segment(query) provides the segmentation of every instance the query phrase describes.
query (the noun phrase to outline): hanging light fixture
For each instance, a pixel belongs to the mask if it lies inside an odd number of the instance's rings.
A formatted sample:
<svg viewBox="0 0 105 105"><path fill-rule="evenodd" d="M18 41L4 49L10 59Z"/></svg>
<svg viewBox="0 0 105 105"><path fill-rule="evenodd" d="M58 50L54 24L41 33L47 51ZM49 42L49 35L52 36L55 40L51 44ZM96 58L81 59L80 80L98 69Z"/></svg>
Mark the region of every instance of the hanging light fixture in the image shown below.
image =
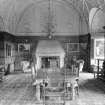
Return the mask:
<svg viewBox="0 0 105 105"><path fill-rule="evenodd" d="M47 31L48 35L48 38L51 39L52 39L53 33L55 32L54 28L55 30L55 25L57 25L53 23L54 19L54 14L52 8L53 8L53 0L52 1L50 0L49 0L49 4L48 11L49 11L48 16L48 25L47 23L48 27Z"/></svg>
<svg viewBox="0 0 105 105"><path fill-rule="evenodd" d="M51 39L52 37L52 20L51 7L51 3L50 5L51 1L49 0L49 4L48 11L49 11L48 16L48 38Z"/></svg>
<svg viewBox="0 0 105 105"><path fill-rule="evenodd" d="M48 0L48 14L46 15L41 16L41 19L45 19L44 20L41 24L42 27L43 25L43 30L40 32L43 32L47 34L46 36L48 39L52 39L54 31L55 32L56 32L55 27L56 26L57 26L56 22L54 21L57 21L53 19L55 19L54 16L55 16L53 10L53 0Z"/></svg>

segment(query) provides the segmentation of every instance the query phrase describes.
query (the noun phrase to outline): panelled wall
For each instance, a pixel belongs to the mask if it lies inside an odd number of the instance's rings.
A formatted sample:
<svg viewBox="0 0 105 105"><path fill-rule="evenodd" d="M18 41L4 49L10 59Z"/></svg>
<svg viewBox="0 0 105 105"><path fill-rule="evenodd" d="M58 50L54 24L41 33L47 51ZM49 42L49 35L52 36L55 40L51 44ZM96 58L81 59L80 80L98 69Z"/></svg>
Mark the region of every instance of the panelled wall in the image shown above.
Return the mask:
<svg viewBox="0 0 105 105"><path fill-rule="evenodd" d="M0 65L4 67L5 74L9 74L10 72L14 71L14 64L16 52L16 48L15 37L12 35L6 32L0 32Z"/></svg>
<svg viewBox="0 0 105 105"><path fill-rule="evenodd" d="M85 61L83 71L90 71L90 51L91 45L90 45L91 43L90 38L90 34L86 34L88 35L73 36L57 36L51 37L53 38L48 40L57 40L60 42L66 53L65 59L66 57L66 63L67 67L70 67L71 65L71 60L73 56L75 56L78 58L76 59L83 60ZM30 53L31 51L30 56L34 57L35 60L35 51L37 47L37 44L39 40L47 40L49 39L47 37L35 36L29 36L31 37L27 36L25 37L23 36L17 36L16 39L17 43L23 43L30 44L31 46L30 51ZM30 58L31 60L31 57Z"/></svg>
<svg viewBox="0 0 105 105"><path fill-rule="evenodd" d="M9 72L14 72L16 70L21 70L22 68L21 61L26 60L28 60L30 62L33 57L35 61L35 53L37 46L38 41L41 40L58 40L60 42L66 53L66 57L64 58L67 58L66 63L66 64L69 68L71 64L71 60L74 55L75 57L76 55L77 59L84 60L85 62L83 71L89 71L90 69L90 34L77 36L55 36L51 38L53 39L48 39L47 37L37 36L15 36L5 32L1 32L0 35L0 65L4 65L5 67L5 71L8 75ZM30 45L30 49L29 52L19 52L19 45L20 45L23 44ZM24 59L24 58L28 58L29 59Z"/></svg>
<svg viewBox="0 0 105 105"><path fill-rule="evenodd" d="M0 66L4 65L5 64L4 59L5 55L4 50L4 36L0 34Z"/></svg>
<svg viewBox="0 0 105 105"><path fill-rule="evenodd" d="M62 44L65 50L66 54L67 65L68 67L71 66L71 60L73 56L76 56L77 60L84 60L84 66L83 71L87 71L90 72L90 47L91 49L90 35L89 34L87 35L84 36L84 35L72 37L72 36L62 41Z"/></svg>

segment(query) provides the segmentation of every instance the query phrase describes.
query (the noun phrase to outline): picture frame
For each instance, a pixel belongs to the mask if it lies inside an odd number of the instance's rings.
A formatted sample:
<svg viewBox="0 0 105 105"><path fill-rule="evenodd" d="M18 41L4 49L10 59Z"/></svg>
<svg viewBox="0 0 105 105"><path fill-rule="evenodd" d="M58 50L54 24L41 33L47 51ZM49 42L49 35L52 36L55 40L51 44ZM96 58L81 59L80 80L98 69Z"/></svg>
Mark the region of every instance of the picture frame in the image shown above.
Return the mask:
<svg viewBox="0 0 105 105"><path fill-rule="evenodd" d="M27 44L22 43L18 44L18 52L30 52L30 44Z"/></svg>

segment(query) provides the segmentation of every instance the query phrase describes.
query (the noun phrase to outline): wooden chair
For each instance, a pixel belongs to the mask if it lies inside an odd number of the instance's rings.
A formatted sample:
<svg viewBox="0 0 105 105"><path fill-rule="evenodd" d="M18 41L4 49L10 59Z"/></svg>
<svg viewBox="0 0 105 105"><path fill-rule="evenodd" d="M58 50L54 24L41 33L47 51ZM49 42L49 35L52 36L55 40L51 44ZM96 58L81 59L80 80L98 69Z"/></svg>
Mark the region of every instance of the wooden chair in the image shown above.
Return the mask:
<svg viewBox="0 0 105 105"><path fill-rule="evenodd" d="M84 60L78 60L79 64L79 72L82 72L84 64Z"/></svg>
<svg viewBox="0 0 105 105"><path fill-rule="evenodd" d="M74 65L72 65L72 75L76 75L74 76L79 77L79 65L78 67Z"/></svg>
<svg viewBox="0 0 105 105"><path fill-rule="evenodd" d="M75 94L75 95L79 96L79 83L78 85L79 79L77 78L75 78L75 81L73 85L74 86Z"/></svg>
<svg viewBox="0 0 105 105"><path fill-rule="evenodd" d="M75 66L75 65L71 68L75 70L72 71L74 71L74 75L75 73L77 77L79 77L79 73L82 72L84 64L84 60L77 60L78 66Z"/></svg>
<svg viewBox="0 0 105 105"><path fill-rule="evenodd" d="M92 65L93 72L94 74L94 78L103 77L104 77L104 72L103 68L101 68L96 65ZM98 71L98 69L99 69L99 70Z"/></svg>
<svg viewBox="0 0 105 105"><path fill-rule="evenodd" d="M3 81L4 72L0 72L0 81Z"/></svg>
<svg viewBox="0 0 105 105"><path fill-rule="evenodd" d="M0 68L0 81L3 81L4 71L4 67L2 65Z"/></svg>
<svg viewBox="0 0 105 105"><path fill-rule="evenodd" d="M78 83L79 79L77 78L76 78L72 81L67 81L66 84L66 88L65 86L66 92L66 96L70 96L68 97L73 100L77 97L75 96L79 96L79 84Z"/></svg>

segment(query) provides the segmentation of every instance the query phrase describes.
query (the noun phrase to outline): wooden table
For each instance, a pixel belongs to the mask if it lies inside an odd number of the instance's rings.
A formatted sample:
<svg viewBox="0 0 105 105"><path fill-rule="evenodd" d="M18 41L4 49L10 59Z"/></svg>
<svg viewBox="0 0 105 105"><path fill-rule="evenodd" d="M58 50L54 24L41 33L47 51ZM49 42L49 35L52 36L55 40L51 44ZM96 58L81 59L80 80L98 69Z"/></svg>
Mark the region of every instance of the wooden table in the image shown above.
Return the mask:
<svg viewBox="0 0 105 105"><path fill-rule="evenodd" d="M37 86L37 90L38 88L37 92L38 100L40 96L40 90L39 92L40 88L39 86L41 82L43 85L43 81L47 82L48 84L48 86L46 87L43 86L45 90L44 91L48 90L46 89L51 90L51 88L53 93L53 90L56 94L56 92L61 93L58 91L56 91L56 89L59 90L58 88L62 88L61 87L59 84L60 84L64 83L63 88L63 93L65 93L66 85L64 84L68 83L72 84L71 85L72 92L71 90L72 94L72 99L75 99L75 94L76 96L75 91L75 86L78 86L76 79L78 80L80 78L78 77L77 76L72 74L73 73L69 74L71 73L64 75L66 74L63 74L59 72L52 72L54 71L50 72L46 72L42 70L41 70L37 72L36 80L39 82L36 82ZM53 94L52 95L50 93L51 92L47 92L46 94L46 91L44 95L46 96L50 95L52 96L53 95L55 96L57 95ZM58 82L58 84L58 86L54 86L53 83L54 81L55 83ZM58 95L59 97L59 94Z"/></svg>

